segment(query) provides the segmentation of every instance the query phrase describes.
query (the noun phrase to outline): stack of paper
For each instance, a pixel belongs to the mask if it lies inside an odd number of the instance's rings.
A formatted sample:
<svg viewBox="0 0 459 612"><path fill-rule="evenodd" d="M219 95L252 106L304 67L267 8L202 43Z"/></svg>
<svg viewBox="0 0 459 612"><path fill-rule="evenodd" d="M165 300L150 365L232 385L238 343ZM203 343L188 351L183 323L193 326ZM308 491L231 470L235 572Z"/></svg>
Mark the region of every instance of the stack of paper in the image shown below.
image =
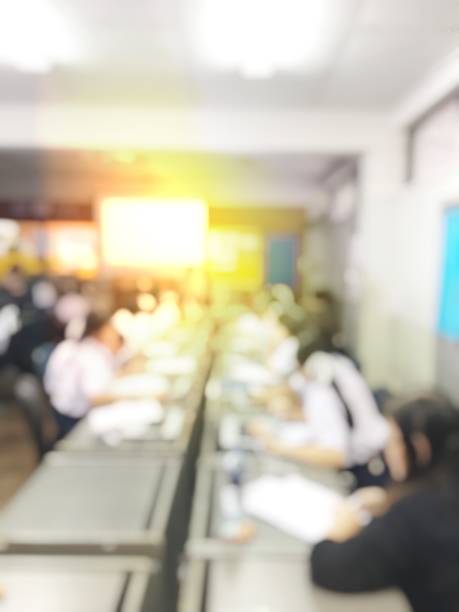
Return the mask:
<svg viewBox="0 0 459 612"><path fill-rule="evenodd" d="M242 360L238 363L234 362L225 373L225 377L229 379L249 384L269 385L273 383L275 377L273 375L267 368L257 363L246 360Z"/></svg>
<svg viewBox="0 0 459 612"><path fill-rule="evenodd" d="M154 359L149 362L148 367L152 372L166 376L172 376L187 375L192 373L196 366L196 362L194 358L190 356L182 356L180 357L170 357L158 359Z"/></svg>
<svg viewBox="0 0 459 612"><path fill-rule="evenodd" d="M286 477L264 476L246 485L243 490L242 503L244 511L249 515L264 521L292 535L309 543L316 543L325 537L332 525L337 507L342 499L340 495L324 486L316 483L298 475L291 475Z"/></svg>
<svg viewBox="0 0 459 612"><path fill-rule="evenodd" d="M313 441L314 433L309 424L302 422L282 422L278 424L277 433L279 440L285 445L293 448L296 447L300 447L308 443Z"/></svg>
<svg viewBox="0 0 459 612"><path fill-rule="evenodd" d="M164 413L163 409L160 403L154 400L143 400L139 401L119 401L106 406L93 409L88 416L89 427L94 434L104 437L109 434L116 433L122 438L134 438L143 435L150 426L160 423L163 419Z"/></svg>
<svg viewBox="0 0 459 612"><path fill-rule="evenodd" d="M170 357L175 355L177 351L177 347L174 343L165 341L157 341L147 346L144 350L144 354L148 357L153 358L166 357Z"/></svg>
<svg viewBox="0 0 459 612"><path fill-rule="evenodd" d="M165 394L169 389L169 383L163 376L154 376L150 374L134 374L126 376L114 380L110 388L111 394L116 397L138 397L157 396Z"/></svg>
<svg viewBox="0 0 459 612"><path fill-rule="evenodd" d="M168 408L161 429L161 439L168 441L176 440L180 435L183 429L185 416L183 408L177 406Z"/></svg>

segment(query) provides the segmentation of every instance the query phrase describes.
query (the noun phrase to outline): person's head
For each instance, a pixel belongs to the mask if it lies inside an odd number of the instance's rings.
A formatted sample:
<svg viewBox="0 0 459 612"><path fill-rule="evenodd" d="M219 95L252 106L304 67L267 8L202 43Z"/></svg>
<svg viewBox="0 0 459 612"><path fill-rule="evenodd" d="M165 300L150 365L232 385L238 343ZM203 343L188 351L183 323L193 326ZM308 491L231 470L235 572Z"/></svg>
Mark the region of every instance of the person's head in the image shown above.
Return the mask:
<svg viewBox="0 0 459 612"><path fill-rule="evenodd" d="M10 268L4 278L2 283L4 288L14 297L21 297L25 295L27 291L27 281L26 276L23 269L19 266L15 265Z"/></svg>
<svg viewBox="0 0 459 612"><path fill-rule="evenodd" d="M321 330L309 330L305 329L299 336L299 347L297 353L297 359L299 366L303 368L312 356L317 353L332 353L335 349L331 336Z"/></svg>
<svg viewBox="0 0 459 612"><path fill-rule="evenodd" d="M299 337L303 331L305 326L305 319L304 314L302 309L298 307L298 310L292 309L288 312L282 313L279 317L279 323L283 329L286 336L294 336Z"/></svg>
<svg viewBox="0 0 459 612"><path fill-rule="evenodd" d="M334 295L330 290L326 289L320 289L315 292L314 296L316 300L328 306L332 306L336 303L336 299Z"/></svg>
<svg viewBox="0 0 459 612"><path fill-rule="evenodd" d="M431 393L396 402L390 410L388 415L390 434L385 453L386 462L392 479L397 482L403 482L426 476L438 468L447 470L459 465L459 411L443 394Z"/></svg>
<svg viewBox="0 0 459 612"><path fill-rule="evenodd" d="M82 339L89 338L94 338L100 342L109 349L112 353L116 354L122 347L123 343L123 339L116 329L110 317L100 315L96 313L92 312L87 317L82 337Z"/></svg>
<svg viewBox="0 0 459 612"><path fill-rule="evenodd" d="M51 281L44 279L43 279L33 284L31 291L33 304L38 309L44 311L49 311L55 307L58 297L57 291L55 285Z"/></svg>

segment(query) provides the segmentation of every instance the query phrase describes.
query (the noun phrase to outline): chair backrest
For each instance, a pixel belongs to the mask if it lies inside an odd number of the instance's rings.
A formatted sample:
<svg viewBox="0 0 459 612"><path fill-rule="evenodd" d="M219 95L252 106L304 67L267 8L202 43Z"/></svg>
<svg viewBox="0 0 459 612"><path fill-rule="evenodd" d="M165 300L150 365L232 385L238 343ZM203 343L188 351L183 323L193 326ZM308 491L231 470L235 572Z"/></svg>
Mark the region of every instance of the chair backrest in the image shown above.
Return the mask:
<svg viewBox="0 0 459 612"><path fill-rule="evenodd" d="M47 364L52 353L56 346L56 342L46 342L33 349L31 353L31 359L33 371L40 381L43 381L46 369Z"/></svg>
<svg viewBox="0 0 459 612"><path fill-rule="evenodd" d="M46 427L51 411L50 405L45 393L39 380L36 376L29 374L22 374L18 379L15 385L14 392L15 399L24 416L36 447L38 457L39 461L47 451L51 449L52 445L48 441L46 433Z"/></svg>

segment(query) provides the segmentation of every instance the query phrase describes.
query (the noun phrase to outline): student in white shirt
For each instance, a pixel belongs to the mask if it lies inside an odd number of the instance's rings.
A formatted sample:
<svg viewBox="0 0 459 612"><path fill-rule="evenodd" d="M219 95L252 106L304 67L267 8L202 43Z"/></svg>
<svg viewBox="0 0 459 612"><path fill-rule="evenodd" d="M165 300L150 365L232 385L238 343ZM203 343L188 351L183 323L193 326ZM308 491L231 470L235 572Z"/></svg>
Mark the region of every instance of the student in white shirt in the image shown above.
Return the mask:
<svg viewBox="0 0 459 612"><path fill-rule="evenodd" d="M80 340L68 339L58 344L52 353L47 364L44 377L44 386L55 412L60 437L68 433L79 420L95 405L104 401L107 397L110 385L116 373L119 363L118 355L123 345L122 338L113 325L109 318L103 318L91 313L87 318L84 330Z"/></svg>
<svg viewBox="0 0 459 612"><path fill-rule="evenodd" d="M332 342L326 337L320 336L307 346L300 349L298 357L303 365L295 377L295 390L300 396L305 425L296 440L286 439L281 430L276 436L262 427L254 427L251 433L263 442L268 450L289 459L336 469L349 469L355 474L359 486L373 484L372 478L368 473L368 464L379 455L385 446L388 436L387 423L380 413L370 390L363 377L351 360L343 355L335 352Z"/></svg>
<svg viewBox="0 0 459 612"><path fill-rule="evenodd" d="M303 323L304 318L286 315L282 315L279 319L278 325L280 338L268 358L267 364L270 370L275 374L282 377L290 376L297 368L297 354L300 347L300 342L297 335L302 331Z"/></svg>

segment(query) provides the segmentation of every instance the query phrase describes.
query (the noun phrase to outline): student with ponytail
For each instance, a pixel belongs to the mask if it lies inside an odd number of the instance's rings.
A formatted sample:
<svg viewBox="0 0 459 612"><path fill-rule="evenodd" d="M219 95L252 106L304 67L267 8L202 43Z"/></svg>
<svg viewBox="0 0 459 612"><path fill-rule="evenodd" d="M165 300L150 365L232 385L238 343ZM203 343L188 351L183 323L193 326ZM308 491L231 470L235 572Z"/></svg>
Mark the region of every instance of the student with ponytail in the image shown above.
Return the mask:
<svg viewBox="0 0 459 612"><path fill-rule="evenodd" d="M457 612L459 608L459 411L443 396L431 394L402 401L389 418L390 435L385 455L393 483L387 492L378 491L362 492L359 505L359 494L344 502L337 514L335 523L327 538L312 550L311 569L314 582L320 586L334 591L352 593L375 591L395 587L404 592L414 612ZM366 510L367 521L362 521L362 510Z"/></svg>

